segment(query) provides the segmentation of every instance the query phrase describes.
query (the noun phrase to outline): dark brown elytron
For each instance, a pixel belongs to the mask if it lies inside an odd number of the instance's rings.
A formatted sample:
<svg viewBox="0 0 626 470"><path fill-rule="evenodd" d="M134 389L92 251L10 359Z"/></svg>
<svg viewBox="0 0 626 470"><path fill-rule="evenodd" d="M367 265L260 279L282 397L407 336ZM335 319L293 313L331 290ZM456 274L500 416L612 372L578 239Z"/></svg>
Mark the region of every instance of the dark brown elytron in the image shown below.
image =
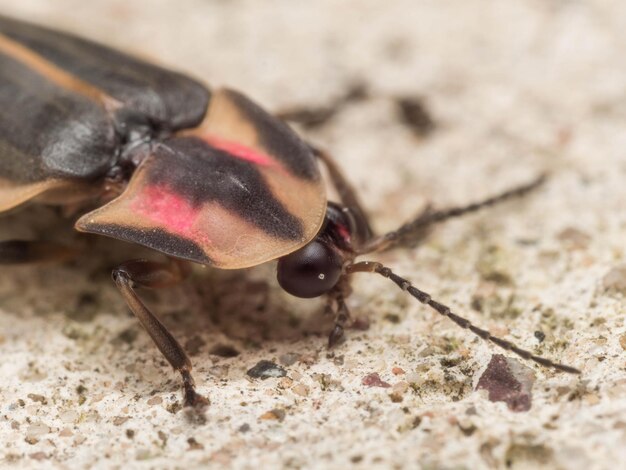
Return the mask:
<svg viewBox="0 0 626 470"><path fill-rule="evenodd" d="M425 227L526 193L541 183L542 178L478 203L459 208L427 212L393 232L379 236L374 234L351 186L330 157L301 139L289 127L238 92L227 89L211 90L194 80L78 37L0 16L0 214L28 203L79 207L81 216L74 222L76 230L118 239L152 248L167 257L162 263L137 259L122 264L113 271L113 279L129 306L171 365L182 375L186 405L204 405L208 400L196 393L189 360L182 347L140 299L134 288L158 288L172 285L184 279L186 261L226 269L245 268L277 259L278 282L288 293L305 298L326 295L336 321L329 338L329 347L336 344L350 318L345 302L352 273L365 272L380 274L420 301L484 339L542 365L566 372L579 373L576 369L534 355L475 326L377 262L356 261L361 255L392 248L415 240ZM12 264L66 258L72 249L44 241L7 240L0 242L0 264ZM328 203L318 164L324 165L340 197L340 203Z"/></svg>

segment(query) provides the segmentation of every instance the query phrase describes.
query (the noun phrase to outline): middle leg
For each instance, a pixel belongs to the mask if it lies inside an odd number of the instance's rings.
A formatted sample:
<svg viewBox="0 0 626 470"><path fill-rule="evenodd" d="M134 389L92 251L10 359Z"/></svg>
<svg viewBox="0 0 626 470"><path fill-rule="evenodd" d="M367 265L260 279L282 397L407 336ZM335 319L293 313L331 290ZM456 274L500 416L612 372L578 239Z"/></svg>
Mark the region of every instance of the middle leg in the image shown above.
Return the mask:
<svg viewBox="0 0 626 470"><path fill-rule="evenodd" d="M144 304L135 291L135 287L159 288L171 286L178 283L186 277L187 271L182 263L173 260L169 263L159 263L140 259L126 262L114 269L112 273L113 279L131 311L135 315L163 355L173 367L182 376L185 406L201 407L209 404L209 400L195 392L195 383L191 373L192 365L190 360L181 345L155 315Z"/></svg>

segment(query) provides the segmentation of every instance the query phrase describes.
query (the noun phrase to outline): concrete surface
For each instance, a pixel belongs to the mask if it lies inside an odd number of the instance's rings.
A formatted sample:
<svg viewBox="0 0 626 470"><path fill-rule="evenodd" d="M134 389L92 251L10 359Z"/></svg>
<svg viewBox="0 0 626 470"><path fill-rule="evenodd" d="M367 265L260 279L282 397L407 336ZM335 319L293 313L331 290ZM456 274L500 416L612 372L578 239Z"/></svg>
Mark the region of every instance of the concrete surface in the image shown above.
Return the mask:
<svg viewBox="0 0 626 470"><path fill-rule="evenodd" d="M323 319L321 302L295 300L278 290L271 264L243 272L198 271L189 283L166 292L144 294L192 354L199 390L212 400L205 419L190 419L180 408L178 381L119 298L109 279L110 267L136 250L100 242L89 259L60 266L2 268L0 279L0 466L21 468L349 468L618 468L626 459L626 251L626 8L621 0L395 1L242 1L0 0L0 12L64 28L156 59L215 84L240 88L270 109L329 105L358 82L367 86L368 98L347 102L329 122L303 134L334 152L360 191L380 231L391 229L431 202L438 207L472 201L520 183L549 168L551 181L527 198L437 227L416 250L396 250L378 258L472 321L531 350L583 369L582 377L559 374L523 361L509 361L525 374L525 389L532 387L530 409L516 411L475 388L497 350L407 297L386 280L364 275L356 278L349 306L368 330L350 330L347 341L330 354L325 347L329 322ZM396 99L420 100L435 124L430 132L416 132L399 120ZM47 234L51 215L40 210L25 227L16 215L2 221L2 237ZM286 376L255 380L245 373L261 360L273 361L286 371Z"/></svg>

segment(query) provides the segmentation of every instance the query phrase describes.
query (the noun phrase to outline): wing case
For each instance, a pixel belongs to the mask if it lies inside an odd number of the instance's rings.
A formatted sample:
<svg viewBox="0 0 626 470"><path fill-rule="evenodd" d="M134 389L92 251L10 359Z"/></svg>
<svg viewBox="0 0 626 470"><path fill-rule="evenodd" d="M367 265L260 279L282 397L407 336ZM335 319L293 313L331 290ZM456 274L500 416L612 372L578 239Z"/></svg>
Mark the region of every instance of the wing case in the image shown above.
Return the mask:
<svg viewBox="0 0 626 470"><path fill-rule="evenodd" d="M66 193L101 179L115 162L123 144L132 130L128 128L127 122L149 123L156 134L199 124L205 114L210 95L208 90L192 79L143 62L85 39L0 16L0 212L14 207L30 199L53 191Z"/></svg>

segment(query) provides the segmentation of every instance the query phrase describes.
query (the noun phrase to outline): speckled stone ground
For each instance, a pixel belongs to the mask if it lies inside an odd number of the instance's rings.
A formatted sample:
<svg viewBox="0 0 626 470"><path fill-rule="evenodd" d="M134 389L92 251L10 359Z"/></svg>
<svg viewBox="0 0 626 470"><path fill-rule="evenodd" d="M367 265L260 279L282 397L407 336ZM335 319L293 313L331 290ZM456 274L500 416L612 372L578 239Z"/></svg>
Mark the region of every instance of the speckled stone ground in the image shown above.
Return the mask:
<svg viewBox="0 0 626 470"><path fill-rule="evenodd" d="M234 468L540 468L583 469L618 468L626 459L626 210L626 8L621 0L571 1L314 1L238 1L0 0L0 12L61 27L159 60L213 83L239 88L273 110L305 106L328 106L358 83L368 90L367 98L347 102L329 122L303 134L334 152L361 192L379 230L389 230L427 205L444 206L479 199L550 169L551 181L531 196L436 228L416 250L396 250L378 258L476 323L531 350L583 369L582 377L557 374L524 362L535 374L530 410L517 412L474 389L496 350L412 300L387 281L366 275L356 278L350 307L370 329L350 331L346 342L330 353L325 347L328 325L319 302L292 299L277 288L272 265L241 272L198 270L190 282L174 290L144 295L191 353L200 390L212 399L204 420L190 418L181 408L178 381L124 305L109 279L110 268L137 250L109 243L90 245L91 258L61 266L1 268L0 283L0 459L3 467L187 468L228 465ZM54 214L42 210L29 213L27 227L17 214L1 220L1 237L49 235ZM435 127L417 133L401 121L397 104L399 99L419 100L432 118ZM284 367L286 376L255 380L245 373L262 359Z"/></svg>

